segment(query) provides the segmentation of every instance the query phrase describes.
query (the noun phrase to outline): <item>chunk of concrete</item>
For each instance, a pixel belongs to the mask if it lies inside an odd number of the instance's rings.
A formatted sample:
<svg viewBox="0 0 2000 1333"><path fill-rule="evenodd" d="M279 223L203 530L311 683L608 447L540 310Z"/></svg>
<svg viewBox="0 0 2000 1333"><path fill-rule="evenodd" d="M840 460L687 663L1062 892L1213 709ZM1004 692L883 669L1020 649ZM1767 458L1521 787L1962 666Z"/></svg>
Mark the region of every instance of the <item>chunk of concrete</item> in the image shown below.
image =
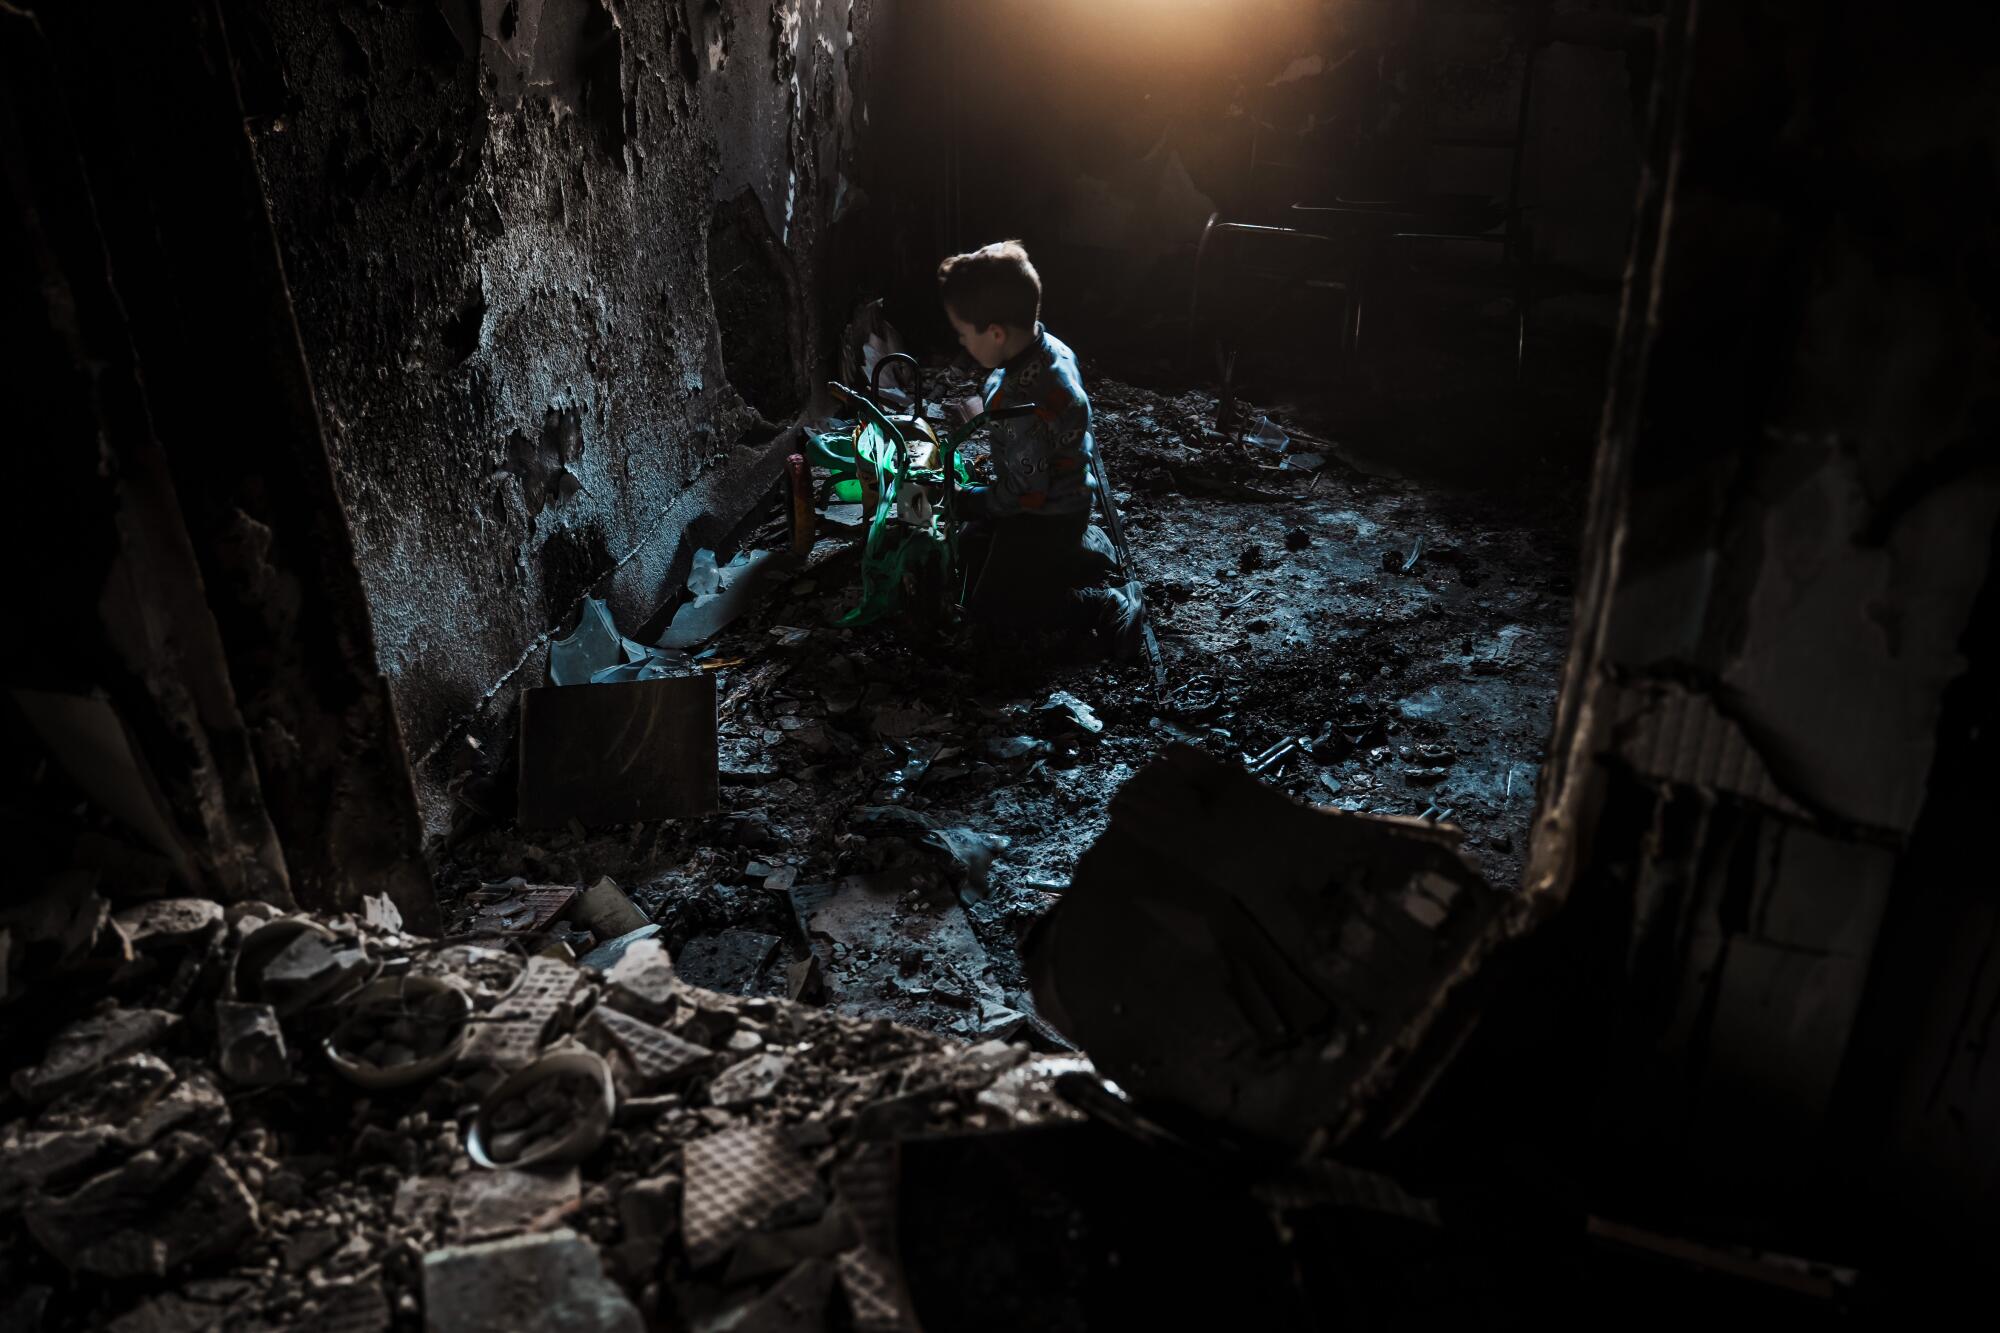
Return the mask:
<svg viewBox="0 0 2000 1333"><path fill-rule="evenodd" d="M365 953L314 931L302 931L264 965L258 974L258 993L270 1001L281 1015L291 1015L363 978L370 965Z"/></svg>
<svg viewBox="0 0 2000 1333"><path fill-rule="evenodd" d="M661 1022L673 1012L680 987L667 947L655 937L634 942L604 974L608 988L607 1003L617 1009L650 1022Z"/></svg>
<svg viewBox="0 0 2000 1333"><path fill-rule="evenodd" d="M72 1272L113 1279L162 1277L195 1262L234 1254L258 1227L257 1207L233 1169L203 1141L192 1135L176 1133L114 1169L92 1178L67 1196L37 1199L23 1211L28 1231L43 1248Z"/></svg>
<svg viewBox="0 0 2000 1333"><path fill-rule="evenodd" d="M242 1087L263 1087L283 1081L291 1073L285 1041L274 1007L261 1004L242 1004L223 1001L216 1005L218 1064L224 1076Z"/></svg>
<svg viewBox="0 0 2000 1333"><path fill-rule="evenodd" d="M643 1333L644 1323L637 1308L605 1274L596 1248L571 1230L446 1248L426 1254L422 1263L426 1333L505 1333L510 1330L547 1330L562 1333Z"/></svg>
<svg viewBox="0 0 2000 1333"><path fill-rule="evenodd" d="M222 924L225 911L220 903L203 898L168 898L142 903L116 912L113 918L134 948L142 950L165 946L186 945Z"/></svg>
<svg viewBox="0 0 2000 1333"><path fill-rule="evenodd" d="M618 1207L624 1237L616 1252L618 1263L627 1274L636 1278L649 1275L659 1266L666 1241L677 1233L680 1223L680 1179L673 1175L661 1175L634 1182L619 1192Z"/></svg>
<svg viewBox="0 0 2000 1333"><path fill-rule="evenodd" d="M481 1240L522 1232L549 1230L577 1208L582 1194L578 1169L572 1167L535 1171L501 1169L468 1173L453 1180L449 1195L451 1211L462 1239Z"/></svg>
<svg viewBox="0 0 2000 1333"><path fill-rule="evenodd" d="M84 1083L111 1061L148 1046L180 1021L176 1015L162 1010L111 1008L73 1024L54 1037L40 1065L15 1071L10 1082L16 1094L31 1103L45 1103Z"/></svg>

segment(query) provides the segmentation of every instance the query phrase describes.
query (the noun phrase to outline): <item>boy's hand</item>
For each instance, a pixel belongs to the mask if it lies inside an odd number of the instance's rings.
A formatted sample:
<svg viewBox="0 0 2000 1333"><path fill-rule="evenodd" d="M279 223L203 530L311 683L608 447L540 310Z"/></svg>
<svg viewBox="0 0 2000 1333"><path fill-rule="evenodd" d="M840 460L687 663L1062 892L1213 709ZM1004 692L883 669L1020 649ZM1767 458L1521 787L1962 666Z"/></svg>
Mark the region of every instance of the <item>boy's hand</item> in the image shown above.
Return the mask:
<svg viewBox="0 0 2000 1333"><path fill-rule="evenodd" d="M949 405L948 411L953 415L955 425L963 425L985 411L985 403L981 397L972 395Z"/></svg>

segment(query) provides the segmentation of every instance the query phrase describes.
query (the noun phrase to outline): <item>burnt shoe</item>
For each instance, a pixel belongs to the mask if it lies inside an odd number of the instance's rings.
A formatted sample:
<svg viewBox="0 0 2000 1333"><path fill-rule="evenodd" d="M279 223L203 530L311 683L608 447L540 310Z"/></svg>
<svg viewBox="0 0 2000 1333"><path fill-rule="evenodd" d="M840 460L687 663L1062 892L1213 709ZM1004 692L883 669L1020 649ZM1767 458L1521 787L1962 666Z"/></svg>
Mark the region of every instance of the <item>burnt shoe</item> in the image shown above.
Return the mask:
<svg viewBox="0 0 2000 1333"><path fill-rule="evenodd" d="M1107 588L1092 590L1092 598L1097 610L1095 629L1113 660L1127 661L1137 656L1142 646L1142 607L1135 593L1125 589Z"/></svg>

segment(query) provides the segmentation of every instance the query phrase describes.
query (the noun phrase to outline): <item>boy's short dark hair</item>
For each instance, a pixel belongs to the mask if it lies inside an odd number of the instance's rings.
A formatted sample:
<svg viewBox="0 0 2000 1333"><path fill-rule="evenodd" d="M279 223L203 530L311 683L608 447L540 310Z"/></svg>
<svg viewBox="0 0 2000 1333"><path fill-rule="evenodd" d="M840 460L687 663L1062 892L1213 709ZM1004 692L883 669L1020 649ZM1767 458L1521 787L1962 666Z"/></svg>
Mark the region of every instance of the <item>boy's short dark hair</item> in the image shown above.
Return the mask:
<svg viewBox="0 0 2000 1333"><path fill-rule="evenodd" d="M939 265L938 278L942 302L960 319L980 330L992 325L1033 330L1039 320L1041 281L1024 247L1017 239L993 243L977 250L948 257Z"/></svg>

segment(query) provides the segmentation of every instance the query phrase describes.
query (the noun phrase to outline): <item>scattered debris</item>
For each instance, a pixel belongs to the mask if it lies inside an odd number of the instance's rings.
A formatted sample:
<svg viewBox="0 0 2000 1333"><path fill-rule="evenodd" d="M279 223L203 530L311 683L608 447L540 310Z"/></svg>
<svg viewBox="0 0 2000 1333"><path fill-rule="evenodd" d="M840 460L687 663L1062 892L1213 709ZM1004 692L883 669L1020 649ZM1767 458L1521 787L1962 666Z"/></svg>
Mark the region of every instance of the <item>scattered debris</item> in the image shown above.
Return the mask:
<svg viewBox="0 0 2000 1333"><path fill-rule="evenodd" d="M1425 551L1426 539L1423 534L1419 534L1416 538L1408 555L1401 564L1401 572L1406 575L1414 572Z"/></svg>
<svg viewBox="0 0 2000 1333"><path fill-rule="evenodd" d="M602 876L580 895L570 907L571 916L601 939L608 940L619 938L641 929L648 924L647 918L621 890L615 880Z"/></svg>
<svg viewBox="0 0 2000 1333"><path fill-rule="evenodd" d="M1267 415L1260 415L1255 422L1242 436L1244 442L1276 453L1285 453L1290 445L1290 436Z"/></svg>
<svg viewBox="0 0 2000 1333"><path fill-rule="evenodd" d="M781 942L777 936L757 931L731 929L715 935L691 940L682 952L676 964L679 975L690 984L728 994L748 994L758 990L765 969L775 955Z"/></svg>
<svg viewBox="0 0 2000 1333"><path fill-rule="evenodd" d="M1100 734L1104 729L1104 723L1089 706L1070 692L1059 690L1052 693L1039 711L1045 717L1065 720L1068 725L1092 735Z"/></svg>

